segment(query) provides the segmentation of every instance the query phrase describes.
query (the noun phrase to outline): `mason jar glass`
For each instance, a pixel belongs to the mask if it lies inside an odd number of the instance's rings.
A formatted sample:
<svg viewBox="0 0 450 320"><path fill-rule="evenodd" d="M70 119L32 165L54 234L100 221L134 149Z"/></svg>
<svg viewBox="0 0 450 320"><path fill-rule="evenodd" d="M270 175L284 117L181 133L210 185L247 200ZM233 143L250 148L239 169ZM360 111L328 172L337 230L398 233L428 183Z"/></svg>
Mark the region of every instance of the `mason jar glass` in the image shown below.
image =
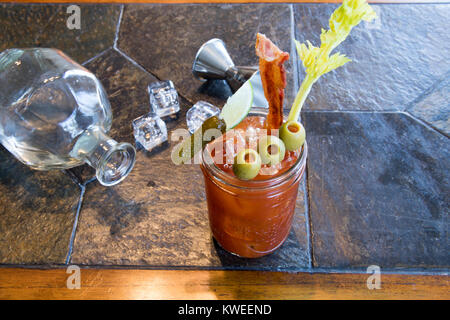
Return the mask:
<svg viewBox="0 0 450 320"><path fill-rule="evenodd" d="M295 163L288 169L278 175L270 176L263 180L253 180L247 181L241 180L217 167L208 151L203 153L201 167L204 177L210 227L213 236L221 247L232 253L242 257L253 258L264 256L274 251L283 244L289 233L294 215L299 184L305 172L307 153L307 146L305 142ZM268 108L253 108L248 116L267 116Z"/></svg>

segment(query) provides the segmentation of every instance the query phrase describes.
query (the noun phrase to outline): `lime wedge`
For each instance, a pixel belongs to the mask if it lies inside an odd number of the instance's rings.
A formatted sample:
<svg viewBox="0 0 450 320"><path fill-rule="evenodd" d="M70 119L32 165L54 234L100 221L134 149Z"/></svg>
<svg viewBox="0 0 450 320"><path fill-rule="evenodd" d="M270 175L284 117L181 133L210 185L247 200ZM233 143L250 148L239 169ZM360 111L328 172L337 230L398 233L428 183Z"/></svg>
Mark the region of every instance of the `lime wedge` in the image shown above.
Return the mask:
<svg viewBox="0 0 450 320"><path fill-rule="evenodd" d="M229 97L220 114L220 117L225 121L227 130L229 130L233 128L237 125L246 117L250 110L253 102L253 88L250 82L246 81L231 97Z"/></svg>

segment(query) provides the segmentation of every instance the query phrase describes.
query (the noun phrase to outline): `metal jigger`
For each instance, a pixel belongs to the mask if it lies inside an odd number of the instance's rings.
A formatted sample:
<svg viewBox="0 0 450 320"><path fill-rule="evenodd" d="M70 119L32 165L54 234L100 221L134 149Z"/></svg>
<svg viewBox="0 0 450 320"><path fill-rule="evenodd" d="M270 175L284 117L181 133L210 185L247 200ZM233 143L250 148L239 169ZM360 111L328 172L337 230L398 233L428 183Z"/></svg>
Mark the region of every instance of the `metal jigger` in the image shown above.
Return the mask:
<svg viewBox="0 0 450 320"><path fill-rule="evenodd" d="M258 67L247 67L249 66L241 67L235 66L231 58L226 49L224 42L220 39L214 38L203 44L198 51L195 57L192 69L193 74L200 80L215 79L223 79L227 81L231 88L235 91L258 70Z"/></svg>

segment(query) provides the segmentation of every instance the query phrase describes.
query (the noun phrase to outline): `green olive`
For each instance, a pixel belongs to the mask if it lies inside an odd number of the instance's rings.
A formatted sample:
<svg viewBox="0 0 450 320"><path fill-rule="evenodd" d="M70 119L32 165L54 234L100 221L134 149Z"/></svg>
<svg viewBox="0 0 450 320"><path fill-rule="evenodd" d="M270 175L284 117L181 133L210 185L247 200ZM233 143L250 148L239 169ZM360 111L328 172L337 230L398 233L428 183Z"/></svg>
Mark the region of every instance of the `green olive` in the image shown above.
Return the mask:
<svg viewBox="0 0 450 320"><path fill-rule="evenodd" d="M261 167L261 159L259 155L255 150L251 149L244 149L239 152L235 157L233 167L233 172L239 179L244 180L250 180L257 176Z"/></svg>
<svg viewBox="0 0 450 320"><path fill-rule="evenodd" d="M276 165L284 159L286 149L284 144L282 140L275 136L268 135L260 138L258 144L258 148L261 159L263 164L272 165Z"/></svg>
<svg viewBox="0 0 450 320"><path fill-rule="evenodd" d="M288 121L282 125L279 131L279 136L283 141L285 145L287 150L292 151L300 149L304 143L306 138L306 133L304 128L302 124L296 121Z"/></svg>

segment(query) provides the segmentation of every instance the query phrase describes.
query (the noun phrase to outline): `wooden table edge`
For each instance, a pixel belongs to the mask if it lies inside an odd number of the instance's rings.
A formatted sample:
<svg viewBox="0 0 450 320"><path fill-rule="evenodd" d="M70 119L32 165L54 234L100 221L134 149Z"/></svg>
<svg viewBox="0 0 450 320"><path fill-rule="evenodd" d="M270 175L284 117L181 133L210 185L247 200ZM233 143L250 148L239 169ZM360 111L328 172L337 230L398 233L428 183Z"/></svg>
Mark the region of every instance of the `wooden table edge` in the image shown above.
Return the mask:
<svg viewBox="0 0 450 320"><path fill-rule="evenodd" d="M341 273L294 273L263 271L178 270L109 269L87 268L81 267L79 274L79 289L75 270L65 268L47 269L23 268L0 268L0 299L32 299L69 300L74 299L105 300L173 300L194 300L199 299L206 300L227 299L225 300L245 299L258 300L262 299L277 300L324 299L361 299L365 300L394 299L446 300L450 299L448 275L388 274L380 274L380 288L369 289L367 283L371 274ZM377 282L369 280L373 287Z"/></svg>

